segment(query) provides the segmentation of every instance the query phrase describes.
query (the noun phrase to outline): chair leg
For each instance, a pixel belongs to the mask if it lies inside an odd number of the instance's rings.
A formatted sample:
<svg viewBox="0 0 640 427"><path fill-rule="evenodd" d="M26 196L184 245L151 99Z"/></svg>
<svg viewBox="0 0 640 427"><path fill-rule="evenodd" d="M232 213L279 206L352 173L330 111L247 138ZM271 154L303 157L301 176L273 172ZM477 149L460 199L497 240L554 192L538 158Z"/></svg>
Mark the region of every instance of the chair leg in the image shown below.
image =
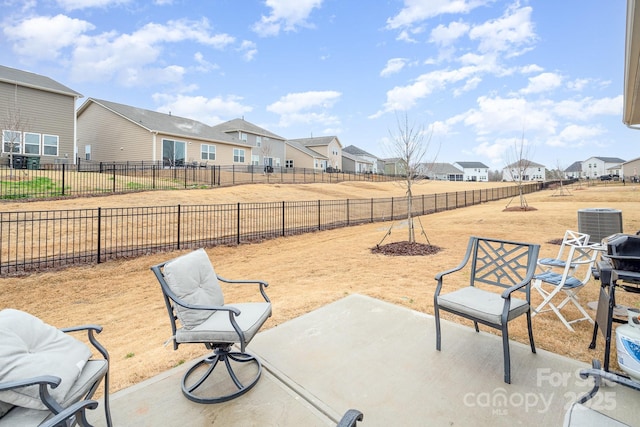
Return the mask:
<svg viewBox="0 0 640 427"><path fill-rule="evenodd" d="M504 359L504 382L510 385L510 354L509 347L508 328L506 324L502 328L503 353Z"/></svg>
<svg viewBox="0 0 640 427"><path fill-rule="evenodd" d="M441 350L441 330L440 326L439 309L437 305L438 304L434 305L434 312L436 331L436 350L439 351Z"/></svg>
<svg viewBox="0 0 640 427"><path fill-rule="evenodd" d="M479 327L478 322L474 321L475 331L479 333Z"/></svg>
<svg viewBox="0 0 640 427"><path fill-rule="evenodd" d="M536 352L533 335L532 328L532 317L531 310L529 310L526 314L527 320L528 332L531 350L535 354Z"/></svg>
<svg viewBox="0 0 640 427"><path fill-rule="evenodd" d="M213 354L199 361L186 372L182 380L182 392L188 399L197 403L221 403L238 397L250 390L257 382L261 375L261 365L258 359L248 353L236 352L230 351L230 346L226 347L217 347ZM235 389L234 391L212 397L196 395L196 392L214 372L220 363L225 366L228 376L231 380ZM254 365L257 373L253 375L244 383L238 376L231 363L232 362L237 362L242 364L249 363ZM197 371L205 368L205 372L198 376L196 380L188 385L189 378Z"/></svg>

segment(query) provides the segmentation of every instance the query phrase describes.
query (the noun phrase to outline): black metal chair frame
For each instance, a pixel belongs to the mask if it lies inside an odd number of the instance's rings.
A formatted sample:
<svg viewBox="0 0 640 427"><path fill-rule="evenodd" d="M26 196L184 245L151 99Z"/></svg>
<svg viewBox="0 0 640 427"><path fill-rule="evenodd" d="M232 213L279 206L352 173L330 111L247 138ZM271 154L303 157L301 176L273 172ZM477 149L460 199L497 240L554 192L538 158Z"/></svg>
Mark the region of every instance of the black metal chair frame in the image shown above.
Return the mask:
<svg viewBox="0 0 640 427"><path fill-rule="evenodd" d="M500 330L502 335L504 364L504 383L511 383L511 378L508 324L511 306L511 297L514 292L519 291L525 295L527 306L526 313L529 339L532 352L536 353L532 329L530 296L531 284L536 268L539 249L539 245L512 241L477 237L473 236L469 239L468 246L463 260L457 267L440 273L435 276L437 283L434 299L434 309L436 328L436 350L441 351L441 332L440 309L473 321L476 332L479 332L478 323ZM504 289L500 296L504 299L504 303L500 322L494 323L479 318L470 313L441 306L438 301L442 290L444 277L465 268L471 260L469 276L470 286L483 285L493 285Z"/></svg>
<svg viewBox="0 0 640 427"><path fill-rule="evenodd" d="M176 304L186 308L196 310L225 311L229 313L229 321L238 335L238 341L240 345L240 352L232 350L233 343L223 342L225 343L214 342L204 343L206 348L214 352L196 363L184 375L182 381L182 392L189 400L199 403L221 403L233 399L246 393L258 382L262 371L262 365L256 357L245 351L247 343L243 332L237 323L235 317L240 315L240 310L234 307L224 306L203 306L190 304L182 300L171 290L164 277L163 268L168 261L151 267L162 288L164 300L169 316L171 325L174 351L179 345L175 338L177 327L176 323L178 319L175 307ZM219 363L224 364L228 373L238 390L229 394L213 397L199 397L194 392L207 380ZM237 376L232 366L231 361L242 363L254 363L257 369L257 374L249 383L243 384ZM269 286L266 282L257 280L230 280L216 274L218 280L224 283L235 284L257 284L266 303L270 301L264 289ZM196 381L189 385L189 378L202 366L208 366L205 371Z"/></svg>

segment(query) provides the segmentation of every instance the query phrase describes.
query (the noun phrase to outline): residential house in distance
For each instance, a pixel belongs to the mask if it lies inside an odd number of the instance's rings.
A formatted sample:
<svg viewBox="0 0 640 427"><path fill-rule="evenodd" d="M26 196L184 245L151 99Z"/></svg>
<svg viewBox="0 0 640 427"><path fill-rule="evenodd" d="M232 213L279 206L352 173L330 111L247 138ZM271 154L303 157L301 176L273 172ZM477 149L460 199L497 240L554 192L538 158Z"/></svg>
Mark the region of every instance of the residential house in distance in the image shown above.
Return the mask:
<svg viewBox="0 0 640 427"><path fill-rule="evenodd" d="M622 172L620 178L628 181L635 182L639 182L640 162L640 157L633 159L626 162L622 163Z"/></svg>
<svg viewBox="0 0 640 427"><path fill-rule="evenodd" d="M489 173L489 167L481 162L456 162L452 165L460 170L463 174L463 181L472 181L487 182Z"/></svg>
<svg viewBox="0 0 640 427"><path fill-rule="evenodd" d="M14 160L14 166L19 167L15 162L25 160L24 156L36 156L39 164L73 162L76 151L75 143L76 139L76 100L82 97L81 94L48 77L0 65L0 125L2 132L2 157L8 159L12 153L17 156Z"/></svg>
<svg viewBox="0 0 640 427"><path fill-rule="evenodd" d="M384 174L394 176L400 176L406 173L406 168L404 162L399 158L386 158L381 160L383 164L382 169L379 166L378 170L382 170Z"/></svg>
<svg viewBox="0 0 640 427"><path fill-rule="evenodd" d="M423 163L420 168L421 172L419 173L429 179L437 180L456 181L464 181L464 176L462 171L451 164L447 163Z"/></svg>
<svg viewBox="0 0 640 427"><path fill-rule="evenodd" d="M503 181L521 181L525 182L536 181L546 181L546 168L545 166L526 159L522 159L504 167L502 173Z"/></svg>
<svg viewBox="0 0 640 427"><path fill-rule="evenodd" d="M249 165L251 160L252 146L246 142L194 120L97 99L89 98L77 111L78 136L77 143L79 154L83 159L104 162L146 161L162 163L166 167L192 165Z"/></svg>
<svg viewBox="0 0 640 427"><path fill-rule="evenodd" d="M373 163L370 159L353 154L349 152L343 151L342 154L342 164L344 172L355 173L372 173L374 166L378 164L375 160Z"/></svg>
<svg viewBox="0 0 640 427"><path fill-rule="evenodd" d="M324 171L329 167L336 170L342 170L342 146L339 140L336 136L325 136L321 137L313 137L287 140L285 168L299 167L319 169ZM301 146L315 153L320 155L319 157L299 149ZM289 148L295 149L291 152Z"/></svg>
<svg viewBox="0 0 640 427"><path fill-rule="evenodd" d="M587 179L597 179L601 176L611 174L616 175L620 175L622 164L626 161L616 157L603 157L595 156L597 157L592 157L582 162L582 167L583 177Z"/></svg>
<svg viewBox="0 0 640 427"><path fill-rule="evenodd" d="M378 173L378 163L379 159L374 155L367 152L353 145L346 146L342 150L344 159L344 152L358 157L362 159L367 163L371 165L371 168L366 172L370 172L376 174ZM345 166L345 171L348 171L347 167Z"/></svg>
<svg viewBox="0 0 640 427"><path fill-rule="evenodd" d="M242 118L238 118L213 126L213 129L218 130L236 139L247 143L253 147L251 155L251 164L257 166L270 167L271 171L275 167L281 167L282 161L285 157L285 138L275 134L265 129L247 121Z"/></svg>
<svg viewBox="0 0 640 427"><path fill-rule="evenodd" d="M564 177L567 179L578 179L582 177L582 162L580 161L576 161L567 168L564 171Z"/></svg>

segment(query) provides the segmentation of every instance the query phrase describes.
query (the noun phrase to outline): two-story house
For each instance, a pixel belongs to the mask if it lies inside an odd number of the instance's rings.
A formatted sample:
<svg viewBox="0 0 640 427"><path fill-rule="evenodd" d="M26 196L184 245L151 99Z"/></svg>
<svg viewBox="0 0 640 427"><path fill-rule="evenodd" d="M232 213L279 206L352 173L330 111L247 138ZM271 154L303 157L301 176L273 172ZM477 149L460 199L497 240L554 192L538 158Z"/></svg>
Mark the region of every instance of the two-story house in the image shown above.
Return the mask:
<svg viewBox="0 0 640 427"><path fill-rule="evenodd" d="M342 146L337 136L324 136L322 137L316 137L293 139L287 140L286 157L286 162L285 167L290 168L298 168L300 167L318 169L324 171L328 168L336 170L342 170Z"/></svg>
<svg viewBox="0 0 640 427"><path fill-rule="evenodd" d="M76 118L75 109L76 99L83 97L79 93L48 77L8 67L0 66L0 127L2 131L2 157L6 159L15 155L14 164L16 159L24 159L24 156L32 156L38 159L38 163L50 163L73 162L76 151Z"/></svg>
<svg viewBox="0 0 640 427"><path fill-rule="evenodd" d="M345 160L344 152L356 157L357 158L353 160L367 166L359 168L361 170L356 169L352 170L345 164L343 165L345 171L360 172L370 172L376 174L378 173L378 169L379 159L375 156L353 145L346 146L342 149L343 155L343 164ZM347 159L352 160L348 156Z"/></svg>
<svg viewBox="0 0 640 427"><path fill-rule="evenodd" d="M481 162L463 162L459 161L454 163L453 165L463 172L463 181L473 181L486 182L488 181L489 167Z"/></svg>
<svg viewBox="0 0 640 427"><path fill-rule="evenodd" d="M545 166L526 159L521 159L508 165L502 170L502 177L503 181L521 182L542 181L546 181L546 168Z"/></svg>
<svg viewBox="0 0 640 427"><path fill-rule="evenodd" d="M582 162L582 176L587 179L596 179L603 175L614 174L619 175L619 173L625 160L615 157L605 157L595 156L583 161ZM617 173L610 171L611 168L616 169Z"/></svg>

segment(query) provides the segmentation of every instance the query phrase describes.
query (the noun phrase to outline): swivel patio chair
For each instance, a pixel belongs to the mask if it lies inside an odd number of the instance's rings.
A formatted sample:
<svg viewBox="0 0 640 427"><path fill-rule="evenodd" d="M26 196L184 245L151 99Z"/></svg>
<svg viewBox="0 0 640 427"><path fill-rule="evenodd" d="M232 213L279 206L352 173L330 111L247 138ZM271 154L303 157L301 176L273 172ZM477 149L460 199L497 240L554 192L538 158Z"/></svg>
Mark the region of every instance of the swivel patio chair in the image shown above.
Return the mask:
<svg viewBox="0 0 640 427"><path fill-rule="evenodd" d="M580 303L577 294L590 280L599 251L593 245L582 246L568 245L569 250L567 256L564 260L565 266L562 272L546 271L535 276L533 286L544 299L533 311L533 316L552 310L570 331L575 331L570 324L585 320L594 323L592 318ZM583 316L569 321L561 312L570 301ZM552 300L561 292L565 294L565 298L557 305Z"/></svg>
<svg viewBox="0 0 640 427"><path fill-rule="evenodd" d="M227 401L246 393L256 384L261 374L261 363L256 357L246 352L246 347L271 314L272 310L271 303L265 292L266 282L255 280L229 280L217 275L206 253L202 248L164 263L151 267L161 286L171 325L174 350L182 343L199 343L214 351L211 355L195 363L185 374L182 380L182 392L189 400L200 403L217 403ZM256 284L263 301L233 304L225 304L220 282L231 284ZM235 343L240 346L239 351L233 349ZM225 369L215 369L223 364Z"/></svg>
<svg viewBox="0 0 640 427"><path fill-rule="evenodd" d="M0 426L30 426L53 427L79 425L83 427L89 426L85 414L86 409L94 409L99 405L92 398L100 384L104 383L104 408L107 427L112 426L109 404L109 354L94 336L103 330L99 325L89 325L58 329L23 311L12 309L0 310ZM94 357L91 348L70 334L74 332L85 332L88 341L101 357Z"/></svg>
<svg viewBox="0 0 640 427"><path fill-rule="evenodd" d="M436 350L441 351L441 338L440 311L443 310L474 321L475 331L479 332L478 322L502 331L504 366L504 383L511 383L508 322L526 313L531 351L536 353L532 331L530 303L530 284L535 272L539 245L494 239L471 237L463 260L457 267L436 274L437 285L434 297L434 310L436 326ZM445 277L460 271L468 272L469 286L454 285L452 292L441 294ZM466 274L453 275L455 283L460 283L462 279ZM496 289L502 291L497 294Z"/></svg>
<svg viewBox="0 0 640 427"><path fill-rule="evenodd" d="M585 246L589 244L590 236L591 235L571 230L566 230L558 252L556 256L552 258L550 257L541 258L538 260L538 264L544 271L548 271L555 267L558 268L565 268L565 256L566 258L565 250L568 250L568 246Z"/></svg>

